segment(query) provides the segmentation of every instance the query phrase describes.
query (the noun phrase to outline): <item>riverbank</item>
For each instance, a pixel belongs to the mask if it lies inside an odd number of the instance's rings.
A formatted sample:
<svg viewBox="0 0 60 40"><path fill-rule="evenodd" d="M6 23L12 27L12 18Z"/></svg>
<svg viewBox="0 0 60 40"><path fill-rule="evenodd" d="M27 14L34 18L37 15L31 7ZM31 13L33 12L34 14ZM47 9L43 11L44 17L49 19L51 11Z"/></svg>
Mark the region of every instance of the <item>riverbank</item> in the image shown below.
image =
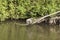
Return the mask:
<svg viewBox="0 0 60 40"><path fill-rule="evenodd" d="M13 23L17 25L26 26L30 26L28 25L26 25L26 19L21 19L17 20L13 19L13 20L8 19L8 20L0 22L0 24L6 24ZM57 24L49 24L49 22L48 22L42 21L44 22L32 24L31 25L45 25L52 26L56 25L60 26L60 23L59 25Z"/></svg>

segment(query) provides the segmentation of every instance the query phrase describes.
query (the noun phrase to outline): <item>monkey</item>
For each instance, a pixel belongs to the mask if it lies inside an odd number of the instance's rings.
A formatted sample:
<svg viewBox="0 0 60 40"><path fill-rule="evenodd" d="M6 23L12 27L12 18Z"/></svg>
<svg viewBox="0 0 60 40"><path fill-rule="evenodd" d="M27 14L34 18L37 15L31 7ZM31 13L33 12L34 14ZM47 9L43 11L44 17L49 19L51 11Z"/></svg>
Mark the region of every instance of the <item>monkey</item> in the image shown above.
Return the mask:
<svg viewBox="0 0 60 40"><path fill-rule="evenodd" d="M27 25L34 23L33 22L33 18L30 18L26 20Z"/></svg>
<svg viewBox="0 0 60 40"><path fill-rule="evenodd" d="M34 20L35 21L37 20L33 18L30 18L26 20L26 24L29 25L29 24L33 24Z"/></svg>
<svg viewBox="0 0 60 40"><path fill-rule="evenodd" d="M32 22L32 18L30 18L26 20L26 22L27 24L31 24Z"/></svg>
<svg viewBox="0 0 60 40"><path fill-rule="evenodd" d="M60 23L60 17L57 17L56 20L56 24L59 25Z"/></svg>
<svg viewBox="0 0 60 40"><path fill-rule="evenodd" d="M56 19L54 18L52 18L49 20L49 24L56 24Z"/></svg>
<svg viewBox="0 0 60 40"><path fill-rule="evenodd" d="M58 16L51 18L49 22L51 24L59 24L60 22L60 17L56 17Z"/></svg>

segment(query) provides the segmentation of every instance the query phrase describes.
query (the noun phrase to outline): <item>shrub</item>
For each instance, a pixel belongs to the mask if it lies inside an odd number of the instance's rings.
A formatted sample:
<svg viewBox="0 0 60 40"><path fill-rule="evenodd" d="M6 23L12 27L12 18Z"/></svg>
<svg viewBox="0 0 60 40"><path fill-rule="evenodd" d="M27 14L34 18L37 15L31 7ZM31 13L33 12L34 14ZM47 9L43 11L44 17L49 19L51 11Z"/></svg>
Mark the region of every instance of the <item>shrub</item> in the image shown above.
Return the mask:
<svg viewBox="0 0 60 40"><path fill-rule="evenodd" d="M60 0L0 0L0 21L4 21L5 19L9 19L9 18L13 19L17 19L22 18L23 19L33 17L44 16L56 11L60 10Z"/></svg>

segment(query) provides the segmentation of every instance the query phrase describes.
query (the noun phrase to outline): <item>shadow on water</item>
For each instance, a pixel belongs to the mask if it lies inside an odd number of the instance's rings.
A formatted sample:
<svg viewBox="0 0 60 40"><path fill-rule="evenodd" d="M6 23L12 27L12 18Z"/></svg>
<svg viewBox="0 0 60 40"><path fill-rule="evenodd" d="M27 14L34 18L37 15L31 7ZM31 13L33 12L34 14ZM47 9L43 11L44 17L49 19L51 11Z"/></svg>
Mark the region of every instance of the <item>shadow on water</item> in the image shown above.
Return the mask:
<svg viewBox="0 0 60 40"><path fill-rule="evenodd" d="M6 22L0 23L0 40L60 40L60 25L50 25L46 24L42 23L44 24L38 24L30 25L26 26L28 25L24 25L24 23L21 23L16 21L12 21L10 22Z"/></svg>

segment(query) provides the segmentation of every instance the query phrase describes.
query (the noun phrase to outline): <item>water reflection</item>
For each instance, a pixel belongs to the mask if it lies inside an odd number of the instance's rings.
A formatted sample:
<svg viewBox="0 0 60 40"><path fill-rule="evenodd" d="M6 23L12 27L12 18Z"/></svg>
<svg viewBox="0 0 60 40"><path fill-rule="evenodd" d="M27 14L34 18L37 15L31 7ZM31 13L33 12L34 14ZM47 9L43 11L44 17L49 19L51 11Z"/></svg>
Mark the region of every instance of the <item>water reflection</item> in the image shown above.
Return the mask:
<svg viewBox="0 0 60 40"><path fill-rule="evenodd" d="M60 29L59 25L53 25L41 24L35 25L37 24L30 26L32 25L29 25L28 30L28 31L30 39L31 40L58 40L56 39L60 40ZM35 39L32 38L33 36L34 38ZM30 36L30 34L31 34L31 35Z"/></svg>
<svg viewBox="0 0 60 40"><path fill-rule="evenodd" d="M29 26L19 23L21 22L17 22L13 21L15 22L4 22L0 24L0 40L60 40L60 25L54 25L40 24L28 25Z"/></svg>

